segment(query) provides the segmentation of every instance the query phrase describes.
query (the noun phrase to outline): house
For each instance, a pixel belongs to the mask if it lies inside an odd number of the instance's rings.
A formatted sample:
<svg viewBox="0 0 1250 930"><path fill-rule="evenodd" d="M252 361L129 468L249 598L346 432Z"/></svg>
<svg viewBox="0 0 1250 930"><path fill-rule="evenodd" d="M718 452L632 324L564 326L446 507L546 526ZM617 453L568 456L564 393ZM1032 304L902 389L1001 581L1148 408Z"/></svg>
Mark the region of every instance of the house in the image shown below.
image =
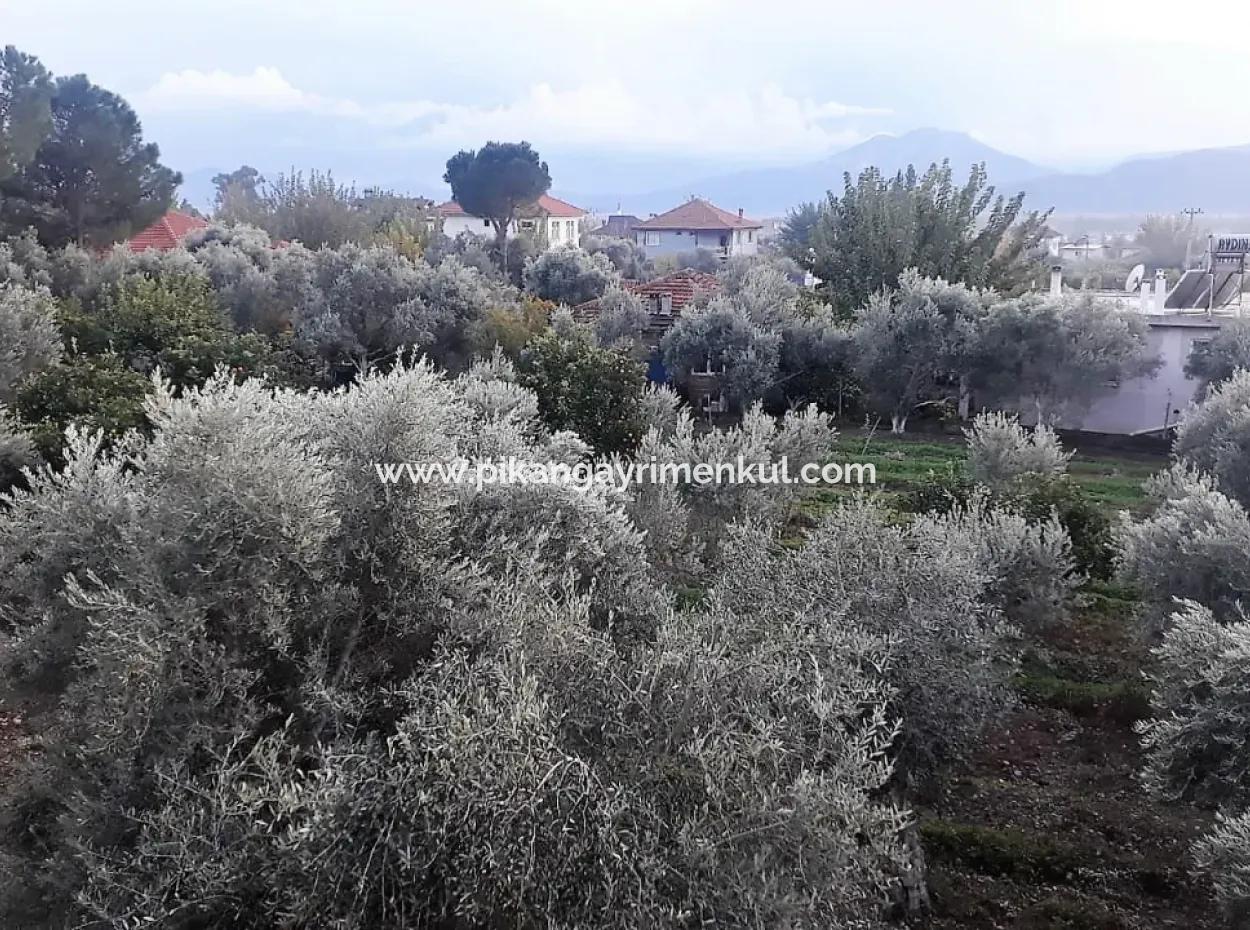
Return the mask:
<svg viewBox="0 0 1250 930"><path fill-rule="evenodd" d="M590 230L590 234L596 236L614 238L635 239L634 228L643 221L637 216L625 214L614 214L608 216L604 224L596 229Z"/></svg>
<svg viewBox="0 0 1250 930"><path fill-rule="evenodd" d="M1175 427L1196 395L1202 383L1185 375L1185 365L1194 349L1210 341L1226 321L1235 317L1231 314L1179 313L1146 316L1148 353L1157 355L1162 364L1153 376L1139 377L1108 385L1085 412L1061 419L1060 427L1091 432L1120 435L1162 435Z"/></svg>
<svg viewBox="0 0 1250 930"><path fill-rule="evenodd" d="M648 282L624 282L622 288L640 297L649 316L648 324L642 335L643 344L652 350L658 347L661 338L679 316L684 308L703 295L713 295L720 290L720 282L716 275L689 269L684 269ZM592 322L598 315L599 301L595 299L573 307L574 318L581 322Z"/></svg>
<svg viewBox="0 0 1250 930"><path fill-rule="evenodd" d="M171 210L151 225L126 241L125 245L132 251L137 252L153 249L160 251L169 251L178 247L186 236L194 230L208 227L209 223L201 217Z"/></svg>
<svg viewBox="0 0 1250 930"><path fill-rule="evenodd" d="M712 250L723 260L732 256L756 254L763 223L743 217L741 208L736 214L723 210L700 198L693 198L685 203L665 213L650 218L634 226L636 239L643 248L648 258L694 252L699 249Z"/></svg>
<svg viewBox="0 0 1250 930"><path fill-rule="evenodd" d="M1058 246L1058 257L1068 262L1077 261L1090 261L1102 259L1107 257L1107 248L1103 243L1092 241L1086 236L1076 241L1063 243Z"/></svg>
<svg viewBox="0 0 1250 930"><path fill-rule="evenodd" d="M544 193L534 204L518 210L518 218L508 227L509 238L521 234L533 235L549 247L578 242L588 215L587 211ZM470 215L452 199L436 207L434 212L441 222L444 235L454 238L464 232L490 239L495 237L494 226L489 219Z"/></svg>
<svg viewBox="0 0 1250 930"><path fill-rule="evenodd" d="M669 382L669 374L663 364L659 349L662 338L686 308L702 297L715 295L721 288L720 280L715 274L684 269L648 282L625 282L622 287L640 297L648 314L648 322L640 337L646 351L648 379L656 384ZM691 372L689 391L692 404L707 416L723 413L726 409L719 371L713 371L710 361L705 372ZM592 300L573 308L574 317L580 322L591 322L598 316L599 300Z"/></svg>

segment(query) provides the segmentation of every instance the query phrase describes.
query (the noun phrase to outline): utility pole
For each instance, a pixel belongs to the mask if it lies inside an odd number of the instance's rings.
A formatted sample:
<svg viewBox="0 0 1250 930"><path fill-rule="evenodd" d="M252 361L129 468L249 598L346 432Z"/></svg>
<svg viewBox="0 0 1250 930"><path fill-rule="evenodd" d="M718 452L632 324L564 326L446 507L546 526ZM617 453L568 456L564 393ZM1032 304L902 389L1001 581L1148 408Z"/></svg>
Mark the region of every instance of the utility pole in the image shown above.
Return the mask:
<svg viewBox="0 0 1250 930"><path fill-rule="evenodd" d="M1188 217L1188 223L1186 235L1184 268L1182 270L1188 271L1191 261L1191 251L1193 240L1193 233L1195 216L1203 214L1202 208L1189 207L1182 210L1181 214Z"/></svg>

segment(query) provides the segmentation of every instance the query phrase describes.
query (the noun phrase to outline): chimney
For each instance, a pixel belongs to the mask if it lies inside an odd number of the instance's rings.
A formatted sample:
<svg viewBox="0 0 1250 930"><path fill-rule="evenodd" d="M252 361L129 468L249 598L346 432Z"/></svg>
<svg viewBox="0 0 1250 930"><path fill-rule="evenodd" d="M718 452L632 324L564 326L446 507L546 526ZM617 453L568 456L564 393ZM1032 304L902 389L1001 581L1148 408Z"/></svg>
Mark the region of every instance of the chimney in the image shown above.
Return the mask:
<svg viewBox="0 0 1250 930"><path fill-rule="evenodd" d="M1050 296L1057 297L1062 294L1062 266L1058 265L1052 265L1050 275L1050 288L1049 290Z"/></svg>
<svg viewBox="0 0 1250 930"><path fill-rule="evenodd" d="M1144 315L1151 315L1153 305L1151 284L1149 280L1142 279L1140 290L1140 312Z"/></svg>
<svg viewBox="0 0 1250 930"><path fill-rule="evenodd" d="M1163 314L1167 311L1165 306L1168 289L1166 277L1166 272L1161 268L1156 270L1155 281L1156 314Z"/></svg>
<svg viewBox="0 0 1250 930"><path fill-rule="evenodd" d="M740 219L744 217L744 212L743 208L739 207L738 210L738 216Z"/></svg>

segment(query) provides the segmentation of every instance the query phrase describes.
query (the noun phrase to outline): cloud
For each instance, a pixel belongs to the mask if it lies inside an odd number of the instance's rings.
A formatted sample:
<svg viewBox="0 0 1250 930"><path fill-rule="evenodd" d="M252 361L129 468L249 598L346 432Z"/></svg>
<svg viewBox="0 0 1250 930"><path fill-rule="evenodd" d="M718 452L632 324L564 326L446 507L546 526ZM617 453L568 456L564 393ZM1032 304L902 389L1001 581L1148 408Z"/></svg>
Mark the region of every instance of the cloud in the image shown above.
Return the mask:
<svg viewBox="0 0 1250 930"><path fill-rule="evenodd" d="M240 111L305 114L358 121L379 131L375 144L401 148L445 148L476 145L490 138L529 139L537 144L566 149L611 147L626 152L677 152L689 156L743 157L770 160L821 155L860 141L866 134L847 120L863 120L890 115L886 109L795 97L773 83L746 89L717 88L684 92L662 86L649 93L616 80L595 81L564 89L540 82L507 103L491 106L423 100L367 102L304 92L272 67L258 67L249 74L191 70L166 73L136 100L143 111L173 114Z"/></svg>

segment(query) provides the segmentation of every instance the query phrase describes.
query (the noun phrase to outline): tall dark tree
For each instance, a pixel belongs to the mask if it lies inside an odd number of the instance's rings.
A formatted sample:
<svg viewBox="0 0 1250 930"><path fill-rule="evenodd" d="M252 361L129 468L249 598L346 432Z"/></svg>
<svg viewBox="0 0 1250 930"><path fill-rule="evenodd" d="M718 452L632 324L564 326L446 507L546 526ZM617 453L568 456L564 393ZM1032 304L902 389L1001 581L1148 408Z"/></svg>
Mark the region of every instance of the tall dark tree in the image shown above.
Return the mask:
<svg viewBox="0 0 1250 930"><path fill-rule="evenodd" d="M168 209L182 176L160 164L158 146L143 141L140 122L131 107L120 97L91 83L84 75L57 78L50 103L52 127L39 144L31 160L0 183L0 235L12 234L33 225L44 245L57 248L72 242L88 245L104 245L150 223Z"/></svg>
<svg viewBox="0 0 1250 930"><path fill-rule="evenodd" d="M961 185L954 180L949 161L918 174L913 167L888 179L877 168L868 168L855 180L845 174L842 196L830 192L824 204L802 206L792 216L783 235L783 246L796 262L822 280L822 291L843 311L859 309L882 287L894 287L903 271L914 267L924 276L1016 293L1030 283L1041 269L1040 243L1050 211L1023 213L1023 193L1008 198L996 194L983 165L974 166L967 181Z"/></svg>
<svg viewBox="0 0 1250 930"><path fill-rule="evenodd" d="M462 150L448 160L444 180L451 186L453 198L466 212L489 220L495 230L497 247L507 268L507 231L518 215L518 210L533 203L551 187L551 180L547 165L527 142L502 143L488 142L479 150Z"/></svg>
<svg viewBox="0 0 1250 930"><path fill-rule="evenodd" d="M261 186L265 180L258 170L248 165L244 165L232 172L216 174L212 179L215 190L213 208L215 218L225 222L242 222L256 224L256 219L261 211Z"/></svg>
<svg viewBox="0 0 1250 930"><path fill-rule="evenodd" d="M12 46L6 46L0 54L0 179L10 176L30 162L42 141L52 129L51 102L53 87L51 76L35 57L22 53Z"/></svg>

